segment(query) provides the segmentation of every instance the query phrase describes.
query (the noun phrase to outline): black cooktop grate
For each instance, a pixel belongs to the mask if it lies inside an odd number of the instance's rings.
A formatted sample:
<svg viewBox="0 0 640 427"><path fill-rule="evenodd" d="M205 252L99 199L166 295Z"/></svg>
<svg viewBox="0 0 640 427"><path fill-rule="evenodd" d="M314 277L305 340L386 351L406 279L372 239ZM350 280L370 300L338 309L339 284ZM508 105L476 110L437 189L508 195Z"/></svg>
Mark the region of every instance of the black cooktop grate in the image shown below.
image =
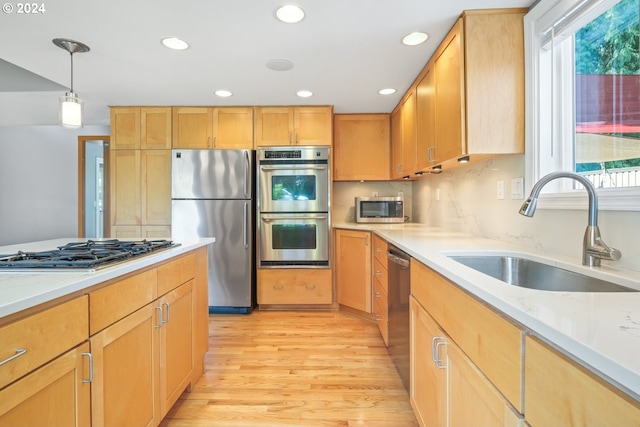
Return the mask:
<svg viewBox="0 0 640 427"><path fill-rule="evenodd" d="M109 240L92 240L68 243L54 250L35 252L27 252L19 251L14 254L0 255L0 269L46 269L50 268L69 269L93 269L106 266L138 256L151 253L158 250L178 246L169 240L122 241L115 239Z"/></svg>

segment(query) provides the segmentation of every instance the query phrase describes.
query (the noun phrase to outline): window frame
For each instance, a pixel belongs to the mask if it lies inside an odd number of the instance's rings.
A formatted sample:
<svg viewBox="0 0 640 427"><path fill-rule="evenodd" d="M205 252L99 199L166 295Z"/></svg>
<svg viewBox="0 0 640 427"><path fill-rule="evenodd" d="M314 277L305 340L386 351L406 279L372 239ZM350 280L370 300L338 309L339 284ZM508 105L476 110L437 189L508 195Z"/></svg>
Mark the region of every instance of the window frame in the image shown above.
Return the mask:
<svg viewBox="0 0 640 427"><path fill-rule="evenodd" d="M525 95L527 99L525 109L525 191L530 192L534 184L543 176L555 170L573 170L573 154L575 143L575 124L567 121L554 131L561 136L563 141L571 140L573 144L558 144L554 147L541 142L541 134L552 132L550 122L558 119L557 105L568 100L573 103L573 85L567 85L560 95L548 96L546 100L541 99L543 84L541 68L545 59L541 53L542 42L538 34L568 12L581 8L587 9L590 16L594 17L616 4L620 0L539 0L524 17L525 69ZM582 189L575 189L573 180L556 180L555 187L548 184L539 197L538 207L545 209L586 209L587 193ZM619 211L640 211L640 187L628 187L624 188L598 188L599 209ZM569 29L579 28L591 19L578 18L572 23L568 25ZM545 115L550 102L553 113ZM559 67L552 64L552 68L557 72ZM564 61L568 60L566 55Z"/></svg>

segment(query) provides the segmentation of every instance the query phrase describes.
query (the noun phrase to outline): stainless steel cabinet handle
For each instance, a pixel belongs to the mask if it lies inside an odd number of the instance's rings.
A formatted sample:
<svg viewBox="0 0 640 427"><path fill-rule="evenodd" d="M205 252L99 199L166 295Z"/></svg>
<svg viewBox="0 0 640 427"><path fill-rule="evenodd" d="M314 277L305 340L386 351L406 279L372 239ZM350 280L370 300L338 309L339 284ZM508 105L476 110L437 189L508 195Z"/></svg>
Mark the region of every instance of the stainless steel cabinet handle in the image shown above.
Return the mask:
<svg viewBox="0 0 640 427"><path fill-rule="evenodd" d="M211 147L210 140L212 138L208 137L207 138L207 147Z"/></svg>
<svg viewBox="0 0 640 427"><path fill-rule="evenodd" d="M213 147L216 148L217 142L217 137L214 137L213 142Z"/></svg>
<svg viewBox="0 0 640 427"><path fill-rule="evenodd" d="M447 342L445 341L440 341L436 343L435 348L436 355L435 360L435 364L437 368L441 369L445 369L447 366L441 363L442 361L439 356L439 348L442 346L447 344Z"/></svg>
<svg viewBox="0 0 640 427"><path fill-rule="evenodd" d="M436 147L432 147L434 146L428 148L428 161L430 162L434 162L435 160L433 156L433 152L435 148Z"/></svg>
<svg viewBox="0 0 640 427"><path fill-rule="evenodd" d="M83 384L84 383L91 383L93 380L93 358L92 354L87 352L83 352L81 356L87 357L89 361L89 378L87 379L82 379Z"/></svg>
<svg viewBox="0 0 640 427"><path fill-rule="evenodd" d="M166 314L166 319L165 321L162 315L161 319L161 325L164 324L169 323L170 321L170 304L166 302L163 302L161 306L166 307L166 311L167 315Z"/></svg>
<svg viewBox="0 0 640 427"><path fill-rule="evenodd" d="M282 290L283 289L283 285L273 285L273 289L280 290Z"/></svg>
<svg viewBox="0 0 640 427"><path fill-rule="evenodd" d="M375 297L377 298L381 298L382 296L383 295L379 292L375 292Z"/></svg>
<svg viewBox="0 0 640 427"><path fill-rule="evenodd" d="M309 284L305 285L305 288L309 290L312 290L316 288L316 285L314 284Z"/></svg>
<svg viewBox="0 0 640 427"><path fill-rule="evenodd" d="M23 355L27 352L27 349L19 348L15 350L15 354L12 356L2 361L0 361L0 366L1 366Z"/></svg>
<svg viewBox="0 0 640 427"><path fill-rule="evenodd" d="M377 276L381 276L382 274L382 272L380 271L375 271L375 275Z"/></svg>
<svg viewBox="0 0 640 427"><path fill-rule="evenodd" d="M162 321L163 317L163 311L162 307L156 305L155 310L159 311L158 317L159 321L159 323L153 327L157 328L161 328L163 323Z"/></svg>

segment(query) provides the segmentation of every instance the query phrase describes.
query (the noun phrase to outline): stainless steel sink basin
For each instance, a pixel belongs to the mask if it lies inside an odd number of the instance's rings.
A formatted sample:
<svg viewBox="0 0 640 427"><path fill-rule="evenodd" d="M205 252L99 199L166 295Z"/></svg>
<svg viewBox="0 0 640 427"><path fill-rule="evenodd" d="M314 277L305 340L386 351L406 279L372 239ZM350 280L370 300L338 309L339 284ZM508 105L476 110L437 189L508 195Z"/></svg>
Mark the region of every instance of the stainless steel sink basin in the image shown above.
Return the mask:
<svg viewBox="0 0 640 427"><path fill-rule="evenodd" d="M513 256L484 255L472 256L460 255L462 256L449 256L449 258L487 275L512 285L533 289L551 291L574 292L639 292L637 290L603 280L532 260Z"/></svg>

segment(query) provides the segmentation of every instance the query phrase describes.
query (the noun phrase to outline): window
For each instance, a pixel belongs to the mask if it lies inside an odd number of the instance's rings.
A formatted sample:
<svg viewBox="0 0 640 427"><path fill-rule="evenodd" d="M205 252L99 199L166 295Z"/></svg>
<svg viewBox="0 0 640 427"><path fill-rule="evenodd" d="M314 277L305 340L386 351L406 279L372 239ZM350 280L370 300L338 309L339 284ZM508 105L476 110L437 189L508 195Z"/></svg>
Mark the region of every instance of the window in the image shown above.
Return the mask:
<svg viewBox="0 0 640 427"><path fill-rule="evenodd" d="M574 171L587 177L598 190L601 208L620 210L640 210L640 59L639 50L640 0L540 0L525 17L525 39L527 83L527 123L526 176L529 189L542 176L556 170ZM584 193L573 180L556 180L545 187L546 193L541 199L541 207L575 208L583 205Z"/></svg>

